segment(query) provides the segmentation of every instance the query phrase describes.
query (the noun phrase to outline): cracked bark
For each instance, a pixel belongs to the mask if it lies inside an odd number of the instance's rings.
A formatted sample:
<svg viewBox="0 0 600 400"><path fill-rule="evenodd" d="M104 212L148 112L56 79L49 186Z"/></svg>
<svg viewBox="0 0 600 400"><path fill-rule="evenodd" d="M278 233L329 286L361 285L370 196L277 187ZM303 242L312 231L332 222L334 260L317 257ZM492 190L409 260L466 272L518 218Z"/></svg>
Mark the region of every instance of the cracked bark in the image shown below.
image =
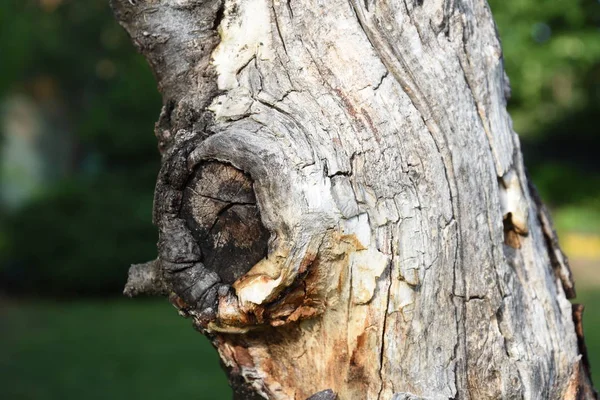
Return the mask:
<svg viewBox="0 0 600 400"><path fill-rule="evenodd" d="M505 108L509 89L503 68L501 48L486 1L431 0L331 1L280 0L111 0L116 16L153 69L165 103L155 129L162 157L155 197L154 221L159 230L158 258L132 268L126 294L168 294L171 302L209 338L218 351L237 399L594 399L581 327L581 307L572 307L568 299L576 294L566 259L560 250L548 213L525 175L519 142Z"/></svg>

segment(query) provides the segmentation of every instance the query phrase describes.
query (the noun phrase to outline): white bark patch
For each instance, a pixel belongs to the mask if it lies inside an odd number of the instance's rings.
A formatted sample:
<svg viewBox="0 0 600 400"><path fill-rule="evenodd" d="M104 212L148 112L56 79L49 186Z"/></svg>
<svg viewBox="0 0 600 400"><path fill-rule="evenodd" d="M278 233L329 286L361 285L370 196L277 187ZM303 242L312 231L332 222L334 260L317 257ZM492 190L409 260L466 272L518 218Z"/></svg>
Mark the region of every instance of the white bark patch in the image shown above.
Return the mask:
<svg viewBox="0 0 600 400"><path fill-rule="evenodd" d="M242 87L238 87L229 91L224 95L216 97L208 108L211 111L215 114L215 118L220 121L223 120L237 120L249 114L251 105L252 105L253 101L248 90Z"/></svg>
<svg viewBox="0 0 600 400"><path fill-rule="evenodd" d="M350 259L350 268L352 276L353 303L357 304L366 304L370 302L373 297L375 289L377 285L377 280L381 275L390 261L391 257L377 250L374 244L374 239L367 214L364 213L344 221L342 227L342 232L346 235L351 235L355 237L358 247L357 251L351 254Z"/></svg>
<svg viewBox="0 0 600 400"><path fill-rule="evenodd" d="M359 208L357 203L349 180L345 177L334 177L330 179L332 183L331 190L331 194L337 207L345 218L351 218L355 216L359 213Z"/></svg>
<svg viewBox="0 0 600 400"><path fill-rule="evenodd" d="M353 302L356 304L367 304L373 297L375 289L377 284L377 280L381 275L390 261L389 257L375 249L369 247L369 249L353 253L350 258L352 277Z"/></svg>
<svg viewBox="0 0 600 400"><path fill-rule="evenodd" d="M238 87L237 72L255 57L261 60L272 59L271 17L266 0L226 0L223 20L218 28L221 41L213 53L213 63L219 76L217 82L219 90L228 90Z"/></svg>
<svg viewBox="0 0 600 400"><path fill-rule="evenodd" d="M404 313L412 311L413 307L412 306L415 300L415 292L414 288L410 286L407 282L403 281L399 281L397 289L395 296L391 297L393 308L391 311L401 311Z"/></svg>
<svg viewBox="0 0 600 400"><path fill-rule="evenodd" d="M362 249L367 249L371 242L371 229L369 223L368 215L364 213L357 216L344 221L344 225L342 228L344 234L354 235L362 247Z"/></svg>
<svg viewBox="0 0 600 400"><path fill-rule="evenodd" d="M305 200L307 205L307 212L314 212L323 211L328 212L337 212L337 208L331 194L331 183L329 179L323 179L322 173L321 169L313 165L305 168L306 179L302 182L297 183L301 188Z"/></svg>
<svg viewBox="0 0 600 400"><path fill-rule="evenodd" d="M527 224L528 216L528 203L524 197L522 189L520 184L518 175L512 169L501 178L500 191L500 201L504 218L510 213L512 218L512 223L520 232L524 234L528 232Z"/></svg>
<svg viewBox="0 0 600 400"><path fill-rule="evenodd" d="M251 303L256 304L261 304L265 302L281 284L282 278L272 279L263 276L259 276L237 291L238 298L241 304Z"/></svg>

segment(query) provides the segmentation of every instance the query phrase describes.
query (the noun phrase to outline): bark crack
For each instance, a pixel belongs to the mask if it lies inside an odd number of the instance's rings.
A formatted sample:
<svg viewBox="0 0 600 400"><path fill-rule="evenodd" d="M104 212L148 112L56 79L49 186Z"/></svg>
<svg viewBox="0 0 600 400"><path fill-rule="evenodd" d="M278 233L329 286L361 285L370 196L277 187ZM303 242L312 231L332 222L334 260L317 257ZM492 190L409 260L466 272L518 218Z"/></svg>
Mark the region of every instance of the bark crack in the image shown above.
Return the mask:
<svg viewBox="0 0 600 400"><path fill-rule="evenodd" d="M385 339L388 326L388 320L391 303L391 292L393 276L393 271L395 254L393 233L389 241L391 256L389 263L389 272L388 276L389 282L387 289L386 303L386 307L384 311L384 316L383 327L381 335L381 345L379 362L380 366L379 370L380 386L377 399L381 400L381 395L385 386L385 380L383 372L385 359L386 344Z"/></svg>
<svg viewBox="0 0 600 400"><path fill-rule="evenodd" d="M272 2L271 7L274 18L273 18L278 37L281 41L282 46L284 51L287 56L288 54L287 48L285 42L285 41L282 35L279 22L279 18L276 11L274 2L273 4Z"/></svg>

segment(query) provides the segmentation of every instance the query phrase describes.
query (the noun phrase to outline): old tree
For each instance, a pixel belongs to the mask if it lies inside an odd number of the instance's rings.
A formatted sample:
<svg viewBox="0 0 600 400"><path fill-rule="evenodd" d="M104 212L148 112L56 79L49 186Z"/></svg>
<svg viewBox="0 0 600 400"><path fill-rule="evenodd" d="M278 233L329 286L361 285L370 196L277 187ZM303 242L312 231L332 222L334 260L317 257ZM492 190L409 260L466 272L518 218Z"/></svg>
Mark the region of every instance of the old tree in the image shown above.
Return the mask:
<svg viewBox="0 0 600 400"><path fill-rule="evenodd" d="M566 260L560 250L549 217L526 176L518 141L505 106L510 89L503 68L501 47L486 0L112 0L116 16L153 69L165 103L155 129L163 161L155 193L154 220L159 229L158 259L132 267L126 293L168 293L172 303L215 345L238 399L305 399L309 397L349 399L594 399L581 331L581 308L569 303L575 292Z"/></svg>

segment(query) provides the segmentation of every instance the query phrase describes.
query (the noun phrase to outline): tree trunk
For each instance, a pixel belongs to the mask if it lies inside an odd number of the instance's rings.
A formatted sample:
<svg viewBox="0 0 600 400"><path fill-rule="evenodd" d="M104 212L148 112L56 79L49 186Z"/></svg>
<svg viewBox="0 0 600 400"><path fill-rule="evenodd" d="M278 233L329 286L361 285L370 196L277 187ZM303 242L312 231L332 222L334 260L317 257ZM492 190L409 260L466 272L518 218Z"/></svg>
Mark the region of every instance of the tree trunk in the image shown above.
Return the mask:
<svg viewBox="0 0 600 400"><path fill-rule="evenodd" d="M216 346L238 399L391 399L594 399L581 332L581 309L569 303L575 292L566 260L559 247L549 217L526 176L518 141L505 106L510 89L503 69L502 52L489 7L485 0L272 0L112 0L114 12L154 70L165 104L155 128L163 161L156 188L154 218L160 234L157 260L132 267L126 293L164 293Z"/></svg>

